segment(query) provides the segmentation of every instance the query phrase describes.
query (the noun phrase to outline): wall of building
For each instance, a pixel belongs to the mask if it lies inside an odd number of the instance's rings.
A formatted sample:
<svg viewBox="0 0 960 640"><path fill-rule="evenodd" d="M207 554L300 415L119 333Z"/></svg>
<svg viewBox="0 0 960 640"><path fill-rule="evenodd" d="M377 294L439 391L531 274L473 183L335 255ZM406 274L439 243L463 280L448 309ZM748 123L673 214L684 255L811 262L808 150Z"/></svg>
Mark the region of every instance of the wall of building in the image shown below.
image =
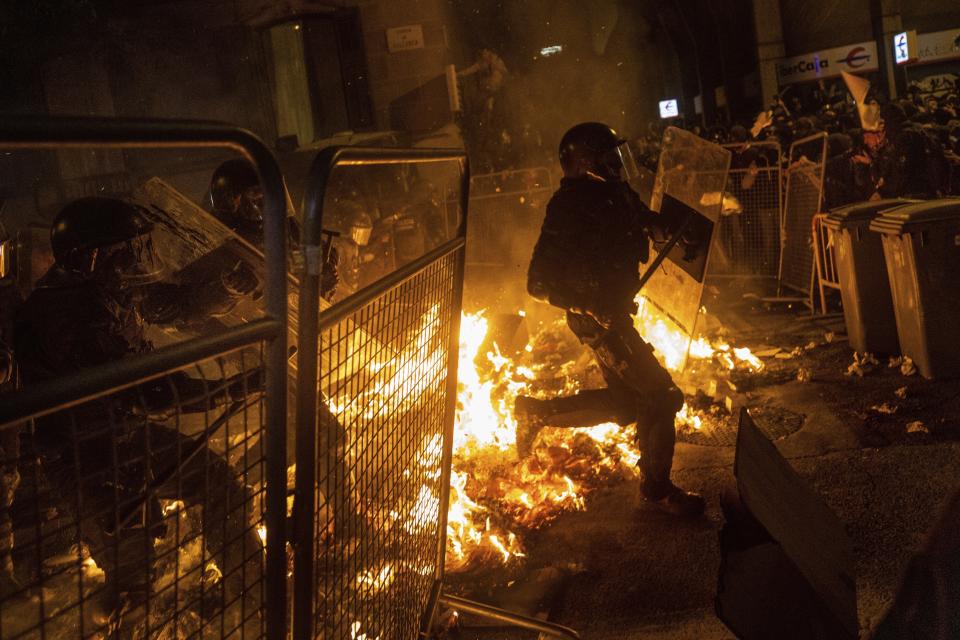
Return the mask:
<svg viewBox="0 0 960 640"><path fill-rule="evenodd" d="M786 55L791 56L869 40L873 38L869 0L805 0L801 2L792 1L780 1L780 6Z"/></svg>
<svg viewBox="0 0 960 640"><path fill-rule="evenodd" d="M377 129L390 129L389 107L392 101L442 74L446 65L453 63L450 42L450 4L444 0L356 0L353 4L359 8L364 41L366 46L370 93L373 104ZM389 52L387 44L387 29L420 24L423 34L423 48L405 51Z"/></svg>
<svg viewBox="0 0 960 640"><path fill-rule="evenodd" d="M921 33L938 31L955 28L960 28L960 3L955 0L900 0L900 10L904 28L915 30Z"/></svg>

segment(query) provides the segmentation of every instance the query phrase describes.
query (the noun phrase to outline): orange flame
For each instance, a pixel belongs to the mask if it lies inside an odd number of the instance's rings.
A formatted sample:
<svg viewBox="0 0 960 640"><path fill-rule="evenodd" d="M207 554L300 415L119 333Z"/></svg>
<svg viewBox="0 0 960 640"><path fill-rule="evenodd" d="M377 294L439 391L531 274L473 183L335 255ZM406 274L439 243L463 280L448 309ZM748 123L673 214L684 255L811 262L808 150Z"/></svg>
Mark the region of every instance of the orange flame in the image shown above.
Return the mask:
<svg viewBox="0 0 960 640"><path fill-rule="evenodd" d="M634 476L640 455L633 442L631 430L609 423L583 429L548 429L541 433L533 456L517 463L515 449L516 422L512 406L518 394L536 393L533 388L543 364L523 362L534 349L529 343L517 361L501 354L495 344L489 352L480 353L489 327L483 312L462 315L460 335L458 405L456 420L448 525L447 568L455 572L489 559L507 563L525 555L513 527L537 528L565 511L585 509L585 495L605 477ZM694 340L651 312L652 306L635 322L639 332L655 349L664 366L677 373L688 359L713 362L725 369L761 370L764 364L747 349L732 347L724 341L713 343L700 336ZM676 417L677 429L701 429L705 419L685 404ZM564 393L576 391L579 384L573 374L574 363L567 363L559 367ZM638 295L638 305L646 302Z"/></svg>

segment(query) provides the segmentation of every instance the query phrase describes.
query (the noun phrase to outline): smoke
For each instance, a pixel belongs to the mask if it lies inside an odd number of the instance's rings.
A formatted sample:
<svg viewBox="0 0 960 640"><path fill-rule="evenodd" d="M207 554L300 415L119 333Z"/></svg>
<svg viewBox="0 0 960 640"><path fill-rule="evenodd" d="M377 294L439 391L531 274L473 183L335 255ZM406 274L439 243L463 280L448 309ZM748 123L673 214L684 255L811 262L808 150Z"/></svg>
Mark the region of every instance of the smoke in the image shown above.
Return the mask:
<svg viewBox="0 0 960 640"><path fill-rule="evenodd" d="M470 25L460 43L461 67L472 64L483 49L490 49L503 59L508 71L503 87L493 95L495 113L482 136L508 135L506 163L515 167L556 163L556 148L562 134L571 126L582 121L602 121L630 136L646 131L646 123L658 118L657 103L661 100L666 72L672 52L665 36L655 31L642 3L619 0L599 0L587 3L574 0L531 0L527 2L495 2L474 0L456 3L462 21ZM465 115L464 129L476 125L469 110Z"/></svg>

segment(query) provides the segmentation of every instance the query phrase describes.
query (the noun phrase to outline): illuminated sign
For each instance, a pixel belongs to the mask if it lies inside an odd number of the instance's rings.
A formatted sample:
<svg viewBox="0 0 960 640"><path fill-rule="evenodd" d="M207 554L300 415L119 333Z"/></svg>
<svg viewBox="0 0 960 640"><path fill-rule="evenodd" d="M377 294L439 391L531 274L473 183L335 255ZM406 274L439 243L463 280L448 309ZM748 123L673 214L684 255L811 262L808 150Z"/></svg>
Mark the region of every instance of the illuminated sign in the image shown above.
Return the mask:
<svg viewBox="0 0 960 640"><path fill-rule="evenodd" d="M916 61L919 57L919 49L917 41L917 35L915 31L907 31L895 35L893 39L893 51L896 64L903 64Z"/></svg>
<svg viewBox="0 0 960 640"><path fill-rule="evenodd" d="M670 99L668 100L659 101L660 118L665 119L674 118L679 116L678 99Z"/></svg>
<svg viewBox="0 0 960 640"><path fill-rule="evenodd" d="M819 51L780 60L777 65L779 83L783 85L839 76L842 71L857 73L876 71L879 67L876 43L869 41L851 45Z"/></svg>
<svg viewBox="0 0 960 640"><path fill-rule="evenodd" d="M553 45L542 48L540 51L541 56L548 57L562 52L562 45Z"/></svg>
<svg viewBox="0 0 960 640"><path fill-rule="evenodd" d="M894 36L893 43L894 56L897 64L901 64L908 61L910 57L908 44L907 32L903 32Z"/></svg>

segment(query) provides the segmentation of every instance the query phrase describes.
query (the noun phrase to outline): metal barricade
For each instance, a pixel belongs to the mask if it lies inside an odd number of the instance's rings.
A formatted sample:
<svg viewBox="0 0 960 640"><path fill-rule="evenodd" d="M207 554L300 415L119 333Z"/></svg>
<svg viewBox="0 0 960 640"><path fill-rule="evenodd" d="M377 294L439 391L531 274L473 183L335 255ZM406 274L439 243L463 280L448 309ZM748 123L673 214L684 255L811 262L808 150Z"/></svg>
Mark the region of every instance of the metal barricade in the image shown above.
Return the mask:
<svg viewBox="0 0 960 640"><path fill-rule="evenodd" d="M306 273L301 282L297 422L296 484L293 511L294 585L293 638L411 640L429 632L438 602L457 600L442 593L457 381L457 360L465 252L469 173L463 152L424 150L328 148L317 157L308 183L304 214ZM460 214L454 234L419 257L318 314L319 263L310 258L320 255L322 222L339 201L327 194L336 191L341 172L392 164L411 166L426 176L437 170L448 179L444 200L456 199ZM463 601L455 606L555 634L562 628Z"/></svg>
<svg viewBox="0 0 960 640"><path fill-rule="evenodd" d="M779 270L782 214L781 147L777 141L721 145L733 154L727 182L727 193L736 200L736 210L720 219L710 277L751 277L776 278Z"/></svg>
<svg viewBox="0 0 960 640"><path fill-rule="evenodd" d="M470 200L471 224L468 230L466 262L468 267L504 267L517 262L526 263L542 222L546 204L554 190L552 175L547 167L532 168L478 175L471 178Z"/></svg>
<svg viewBox="0 0 960 640"><path fill-rule="evenodd" d="M271 152L250 132L217 123L150 120L114 120L71 118L4 119L0 126L0 147L10 149L219 147L244 154L257 169L265 195L265 316L213 334L95 366L0 396L0 425L6 446L17 430L25 434L31 454L19 465L22 481L9 512L16 534L12 557L22 591L0 595L0 634L3 638L174 637L285 637L286 565L285 545L286 489L285 441L287 372L286 211L281 175Z"/></svg>
<svg viewBox="0 0 960 640"><path fill-rule="evenodd" d="M814 215L819 212L822 204L824 172L827 148L827 134L822 132L794 142L790 148L786 179L782 247L779 272L779 283L781 290L785 287L804 294L812 307L813 279L815 275L814 256L810 231Z"/></svg>
<svg viewBox="0 0 960 640"><path fill-rule="evenodd" d="M824 224L828 214L818 212L813 219L812 234L821 310L824 315L828 312L826 297L826 289L833 289L840 292L840 284L834 248L832 238Z"/></svg>

